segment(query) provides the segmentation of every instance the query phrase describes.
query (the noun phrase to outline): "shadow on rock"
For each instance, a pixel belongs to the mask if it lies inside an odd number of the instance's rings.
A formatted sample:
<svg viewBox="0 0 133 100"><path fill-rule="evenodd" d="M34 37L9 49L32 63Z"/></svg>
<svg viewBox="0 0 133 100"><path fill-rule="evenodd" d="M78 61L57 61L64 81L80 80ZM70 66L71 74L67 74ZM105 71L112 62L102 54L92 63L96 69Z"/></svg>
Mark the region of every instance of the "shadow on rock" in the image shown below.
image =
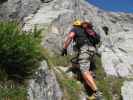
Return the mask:
<svg viewBox="0 0 133 100"><path fill-rule="evenodd" d="M8 1L9 0L0 0L0 4L1 4Z"/></svg>

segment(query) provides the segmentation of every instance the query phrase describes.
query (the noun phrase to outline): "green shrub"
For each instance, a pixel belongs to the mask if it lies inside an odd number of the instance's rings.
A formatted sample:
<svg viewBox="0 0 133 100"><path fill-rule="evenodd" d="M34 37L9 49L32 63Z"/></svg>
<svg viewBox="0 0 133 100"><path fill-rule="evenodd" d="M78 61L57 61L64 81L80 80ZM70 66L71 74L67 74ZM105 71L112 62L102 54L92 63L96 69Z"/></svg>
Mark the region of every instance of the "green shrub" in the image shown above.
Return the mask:
<svg viewBox="0 0 133 100"><path fill-rule="evenodd" d="M12 81L7 81L5 82L0 84L0 100L27 100L27 95L28 97L27 92L26 86L21 84L20 86L20 84L16 84Z"/></svg>
<svg viewBox="0 0 133 100"><path fill-rule="evenodd" d="M34 32L29 32L29 33L21 31L21 27L15 22L0 22L0 58L0 72L6 74L7 77L12 79L19 80L23 80L26 78L27 78L33 74L35 70L39 67L40 61L41 61L43 57L42 54L41 39L41 31L37 31L35 28ZM2 78L1 76L0 78ZM4 78L4 75L3 76Z"/></svg>

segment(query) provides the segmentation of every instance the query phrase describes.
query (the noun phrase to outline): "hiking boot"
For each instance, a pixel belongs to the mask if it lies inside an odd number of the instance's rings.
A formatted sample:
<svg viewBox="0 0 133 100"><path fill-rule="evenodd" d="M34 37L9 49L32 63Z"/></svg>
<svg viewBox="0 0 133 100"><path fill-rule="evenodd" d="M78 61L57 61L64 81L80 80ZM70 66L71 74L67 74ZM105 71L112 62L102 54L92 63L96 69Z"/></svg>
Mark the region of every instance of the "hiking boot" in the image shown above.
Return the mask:
<svg viewBox="0 0 133 100"><path fill-rule="evenodd" d="M94 95L96 99L94 100L102 100L102 93L99 91L97 91L97 92L92 95Z"/></svg>
<svg viewBox="0 0 133 100"><path fill-rule="evenodd" d="M96 98L93 94L92 96L88 96L87 99L88 100L96 100Z"/></svg>

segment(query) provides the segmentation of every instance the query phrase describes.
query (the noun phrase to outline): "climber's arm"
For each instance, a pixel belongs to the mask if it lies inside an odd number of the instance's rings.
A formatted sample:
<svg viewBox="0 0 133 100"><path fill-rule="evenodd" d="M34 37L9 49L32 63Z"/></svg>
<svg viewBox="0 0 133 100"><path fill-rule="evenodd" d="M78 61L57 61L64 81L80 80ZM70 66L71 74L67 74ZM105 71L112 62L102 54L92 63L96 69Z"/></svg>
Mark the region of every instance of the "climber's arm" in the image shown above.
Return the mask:
<svg viewBox="0 0 133 100"><path fill-rule="evenodd" d="M63 48L66 49L67 49L73 39L75 35L75 32L70 32L66 38L64 42Z"/></svg>
<svg viewBox="0 0 133 100"><path fill-rule="evenodd" d="M63 55L61 56L67 55L67 49L71 42L75 36L75 32L70 32L66 38L64 42L64 43L61 55Z"/></svg>

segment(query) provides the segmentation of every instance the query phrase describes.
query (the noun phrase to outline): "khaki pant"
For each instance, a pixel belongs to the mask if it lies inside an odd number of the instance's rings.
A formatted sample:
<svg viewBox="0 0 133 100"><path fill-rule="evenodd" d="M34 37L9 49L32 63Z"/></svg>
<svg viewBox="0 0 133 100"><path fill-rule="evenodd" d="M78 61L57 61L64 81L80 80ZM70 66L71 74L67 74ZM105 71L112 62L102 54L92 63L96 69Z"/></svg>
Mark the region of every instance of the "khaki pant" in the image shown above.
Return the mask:
<svg viewBox="0 0 133 100"><path fill-rule="evenodd" d="M84 72L89 70L90 68L90 63L94 56L96 52L96 51L95 47L86 45L84 45L80 48L79 52L78 61L80 69L80 70L83 74Z"/></svg>

